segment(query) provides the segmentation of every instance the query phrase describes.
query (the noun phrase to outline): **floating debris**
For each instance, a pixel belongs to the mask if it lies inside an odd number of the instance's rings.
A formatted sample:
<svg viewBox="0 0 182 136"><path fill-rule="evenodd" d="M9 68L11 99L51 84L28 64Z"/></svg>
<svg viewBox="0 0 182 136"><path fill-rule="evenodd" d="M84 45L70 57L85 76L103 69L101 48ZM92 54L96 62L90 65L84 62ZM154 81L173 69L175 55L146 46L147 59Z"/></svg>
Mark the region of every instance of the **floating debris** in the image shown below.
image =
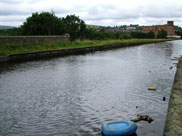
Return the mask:
<svg viewBox="0 0 182 136"><path fill-rule="evenodd" d="M172 69L174 67L172 66L168 69Z"/></svg>
<svg viewBox="0 0 182 136"><path fill-rule="evenodd" d="M163 101L167 100L166 99L166 97L163 97Z"/></svg>
<svg viewBox="0 0 182 136"><path fill-rule="evenodd" d="M182 57L174 57L170 60L181 60L182 58Z"/></svg>
<svg viewBox="0 0 182 136"><path fill-rule="evenodd" d="M101 128L102 136L123 136L134 135L136 134L137 126L133 121L121 121L117 122L106 122L102 124Z"/></svg>
<svg viewBox="0 0 182 136"><path fill-rule="evenodd" d="M146 122L151 123L153 120L153 118L148 115L143 115L139 114L138 113L137 118L131 120L131 121L135 122L144 121L148 121Z"/></svg>
<svg viewBox="0 0 182 136"><path fill-rule="evenodd" d="M151 91L156 91L156 88L150 87L147 89Z"/></svg>

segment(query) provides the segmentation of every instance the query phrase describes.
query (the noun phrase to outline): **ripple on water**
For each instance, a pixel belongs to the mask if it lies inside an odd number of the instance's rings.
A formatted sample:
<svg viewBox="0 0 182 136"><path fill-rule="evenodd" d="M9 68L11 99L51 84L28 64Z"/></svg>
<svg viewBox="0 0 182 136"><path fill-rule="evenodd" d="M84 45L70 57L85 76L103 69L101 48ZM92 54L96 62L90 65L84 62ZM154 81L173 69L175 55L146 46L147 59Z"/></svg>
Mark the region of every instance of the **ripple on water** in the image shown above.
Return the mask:
<svg viewBox="0 0 182 136"><path fill-rule="evenodd" d="M16 64L7 64L0 67L0 135L4 135L9 136L13 135L24 136L32 136L36 135L43 136L55 135L56 136L86 136L100 136L100 127L103 122L129 120L135 118L137 114L149 114L155 120L150 124L143 122L139 122L137 132L138 136L162 136L170 93L176 69L169 69L173 62L171 58L182 54L181 40L177 41L168 42L144 45L130 48L126 48L97 52L84 55L72 56L61 58L52 59L44 61L35 61ZM155 87L158 89L154 92L148 91L148 87ZM167 100L162 102L163 95Z"/></svg>

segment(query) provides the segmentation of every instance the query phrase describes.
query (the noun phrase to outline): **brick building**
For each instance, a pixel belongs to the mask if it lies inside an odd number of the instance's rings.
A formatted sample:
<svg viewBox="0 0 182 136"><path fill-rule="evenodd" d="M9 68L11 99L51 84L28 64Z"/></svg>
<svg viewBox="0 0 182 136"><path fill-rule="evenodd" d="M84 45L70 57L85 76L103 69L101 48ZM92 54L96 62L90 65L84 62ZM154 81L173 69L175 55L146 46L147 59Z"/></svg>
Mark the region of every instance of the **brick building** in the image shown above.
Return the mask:
<svg viewBox="0 0 182 136"><path fill-rule="evenodd" d="M157 35L159 30L163 30L167 31L168 35L168 37L176 37L177 36L175 32L175 28L173 24L173 21L168 21L167 24L163 25L149 26L142 26L142 32L147 33L151 31L153 31L155 35L156 37Z"/></svg>

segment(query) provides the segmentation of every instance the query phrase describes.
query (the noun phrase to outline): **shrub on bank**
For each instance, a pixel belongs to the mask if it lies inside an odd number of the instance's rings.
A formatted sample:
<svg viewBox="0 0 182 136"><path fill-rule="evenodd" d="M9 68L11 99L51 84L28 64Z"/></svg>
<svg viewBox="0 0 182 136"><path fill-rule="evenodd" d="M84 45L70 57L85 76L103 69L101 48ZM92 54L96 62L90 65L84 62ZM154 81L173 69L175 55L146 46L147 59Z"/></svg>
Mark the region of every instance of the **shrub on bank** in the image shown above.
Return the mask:
<svg viewBox="0 0 182 136"><path fill-rule="evenodd" d="M154 32L150 31L151 32L146 33L146 38L149 39L154 39L155 37L155 36Z"/></svg>
<svg viewBox="0 0 182 136"><path fill-rule="evenodd" d="M163 30L159 30L157 36L157 38L166 38L167 36L167 31Z"/></svg>
<svg viewBox="0 0 182 136"><path fill-rule="evenodd" d="M132 32L131 35L133 38L144 39L146 38L146 34L142 32Z"/></svg>

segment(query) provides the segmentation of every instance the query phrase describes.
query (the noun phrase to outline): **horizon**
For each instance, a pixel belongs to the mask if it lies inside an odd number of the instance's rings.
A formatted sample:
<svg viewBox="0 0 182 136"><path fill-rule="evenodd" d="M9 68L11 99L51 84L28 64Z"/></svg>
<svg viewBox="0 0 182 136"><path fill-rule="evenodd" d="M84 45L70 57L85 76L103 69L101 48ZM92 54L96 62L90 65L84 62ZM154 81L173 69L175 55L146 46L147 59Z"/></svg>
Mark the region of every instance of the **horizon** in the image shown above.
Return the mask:
<svg viewBox="0 0 182 136"><path fill-rule="evenodd" d="M118 27L126 25L127 26L133 25L137 25L141 27L144 26L156 26L154 25L146 25L132 24L126 24L128 25L124 24L116 26L106 26L102 25L90 24L85 24L88 25L94 26L105 27ZM0 23L0 27L17 27L15 28L21 27L21 25L17 26L7 25L1 25ZM158 25L166 25L167 24L167 20L165 24L155 24ZM177 26L182 28L182 26L175 25L175 21L174 24L174 26ZM172 21L171 19L170 21ZM169 20L168 19L168 21L169 21ZM22 25L23 25L23 24L22 23Z"/></svg>

